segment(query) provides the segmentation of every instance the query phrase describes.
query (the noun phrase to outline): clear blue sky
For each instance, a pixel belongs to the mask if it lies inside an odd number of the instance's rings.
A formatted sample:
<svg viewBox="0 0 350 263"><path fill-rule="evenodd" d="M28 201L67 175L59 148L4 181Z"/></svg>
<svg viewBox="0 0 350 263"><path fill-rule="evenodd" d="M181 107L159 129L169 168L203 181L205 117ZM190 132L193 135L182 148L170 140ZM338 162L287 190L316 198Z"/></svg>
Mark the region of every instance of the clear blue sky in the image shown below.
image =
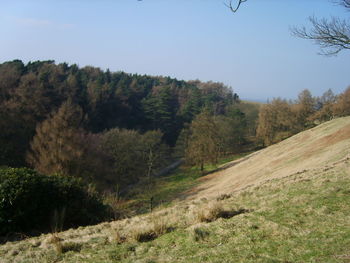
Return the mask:
<svg viewBox="0 0 350 263"><path fill-rule="evenodd" d="M307 24L307 17L311 15L322 17L338 16L345 18L350 17L350 13L328 0L248 0L236 14L232 14L223 4L223 0L28 0L0 0L0 62L16 59L27 61L53 59L57 62L76 63L80 66L90 65L122 72L169 76L187 80L194 79L218 81L230 86L243 98L262 100L274 97L295 98L302 89L309 88L314 95L319 95L330 88L337 93L342 92L350 83L350 51L345 51L334 57L326 57L318 55L319 48L311 42L293 37L288 30L290 26Z"/></svg>

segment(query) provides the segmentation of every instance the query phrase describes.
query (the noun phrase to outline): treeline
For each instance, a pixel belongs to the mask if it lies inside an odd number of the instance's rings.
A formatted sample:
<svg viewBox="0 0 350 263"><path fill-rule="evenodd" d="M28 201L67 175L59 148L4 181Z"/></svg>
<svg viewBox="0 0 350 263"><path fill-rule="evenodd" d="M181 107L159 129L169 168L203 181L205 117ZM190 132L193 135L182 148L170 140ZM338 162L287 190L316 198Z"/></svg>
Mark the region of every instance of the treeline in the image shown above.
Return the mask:
<svg viewBox="0 0 350 263"><path fill-rule="evenodd" d="M236 106L239 102L238 96L229 88L220 83L193 81L181 81L167 77L156 77L118 72L103 71L99 68L89 67L80 68L76 65L56 64L52 61L39 61L26 64L18 60L0 63L0 166L18 167L29 166L44 174L60 174L80 177L89 182L97 183L99 188L112 187L118 192L127 185L137 182L140 177L148 176L165 163L164 158L170 156L169 152L175 145L181 131L188 126L199 113L205 110L216 116L227 116L233 112L238 116L245 116Z"/></svg>
<svg viewBox="0 0 350 263"><path fill-rule="evenodd" d="M350 115L350 86L343 93L336 95L330 90L326 91L321 97L314 97L309 90L304 90L298 95L298 99L295 101L288 101L284 99L278 98L273 99L270 103L263 105L260 110L257 126L257 143L267 146L280 141L306 129L310 128L322 122L330 120L336 117L346 116Z"/></svg>

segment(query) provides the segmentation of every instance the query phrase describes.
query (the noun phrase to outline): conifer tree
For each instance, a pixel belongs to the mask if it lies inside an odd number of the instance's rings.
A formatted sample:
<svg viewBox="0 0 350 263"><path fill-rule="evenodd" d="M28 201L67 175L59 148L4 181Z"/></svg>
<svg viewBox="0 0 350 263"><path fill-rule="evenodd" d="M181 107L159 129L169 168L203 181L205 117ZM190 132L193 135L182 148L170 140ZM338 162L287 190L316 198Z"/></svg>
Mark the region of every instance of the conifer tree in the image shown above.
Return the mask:
<svg viewBox="0 0 350 263"><path fill-rule="evenodd" d="M74 105L69 101L63 103L59 110L50 117L41 123L36 128L36 134L31 143L31 148L27 155L27 162L33 166L38 171L44 174L49 174L58 173L64 175L74 175L78 170L78 159L82 156L83 152L80 142L80 138L81 134L79 129L82 122L82 111L79 106Z"/></svg>

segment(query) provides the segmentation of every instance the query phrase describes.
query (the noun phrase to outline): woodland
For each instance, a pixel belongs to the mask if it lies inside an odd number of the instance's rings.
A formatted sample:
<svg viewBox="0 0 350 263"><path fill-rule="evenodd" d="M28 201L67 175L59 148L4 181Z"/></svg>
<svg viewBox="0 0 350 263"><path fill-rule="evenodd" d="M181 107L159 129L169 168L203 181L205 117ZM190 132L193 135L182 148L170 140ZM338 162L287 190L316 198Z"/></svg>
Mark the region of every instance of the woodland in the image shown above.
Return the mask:
<svg viewBox="0 0 350 263"><path fill-rule="evenodd" d="M156 259L172 262L191 259L200 262L226 262L234 257L241 262L278 262L317 262L328 256L328 263L346 256L349 233L344 230L349 194L349 163L348 150L349 118L339 118L350 115L350 86L337 95L330 89L321 94L313 95L308 89L300 90L296 99L274 98L264 103L242 100L232 87L220 82L193 80L180 80L172 77L143 75L66 63L57 63L53 60L23 62L17 59L0 63L0 258L11 263L17 255L19 262L37 262L34 251L38 250L40 262L57 262L73 255L80 263L83 258L92 262L134 262L137 257L143 262L152 262ZM350 22L337 17L327 18L309 17L308 25L290 27L292 35L315 42L323 56L335 56L350 49ZM249 0L225 0L224 5L234 14L248 8ZM331 3L341 6L345 11L350 11L350 0L335 0ZM168 253L179 253L176 259Z"/></svg>
<svg viewBox="0 0 350 263"><path fill-rule="evenodd" d="M341 116L350 115L350 87L337 96L330 89L319 97L315 97L307 90L303 90L295 101L276 98L265 104L241 101L236 93L222 83L178 80L169 77L140 75L121 72L112 72L89 66L80 68L76 65L57 64L53 61L36 61L25 64L19 60L0 63L0 198L1 224L6 227L3 234L13 231L29 231L39 226L24 221L34 210L24 212L28 199L58 201L46 204L41 222L52 216L52 210L74 214L82 204L78 203L69 211L69 201L83 199L88 210L79 217L86 218L88 214L102 215L89 222L76 219L67 222L67 226L95 223L110 218L110 203L102 200L106 193L117 203L132 190L134 185L141 181L151 185L153 176L170 164L179 159L184 159L187 166L198 166L202 172L205 164L214 164L222 157L271 145L322 122ZM14 211L10 209L16 202L23 210Z"/></svg>

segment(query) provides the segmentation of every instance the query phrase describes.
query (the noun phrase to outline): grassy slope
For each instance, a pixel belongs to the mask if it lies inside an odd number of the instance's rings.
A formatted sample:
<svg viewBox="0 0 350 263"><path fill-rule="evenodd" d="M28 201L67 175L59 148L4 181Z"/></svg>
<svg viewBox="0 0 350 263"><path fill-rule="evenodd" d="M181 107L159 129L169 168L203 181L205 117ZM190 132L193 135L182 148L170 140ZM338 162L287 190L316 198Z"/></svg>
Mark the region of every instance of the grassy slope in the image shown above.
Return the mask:
<svg viewBox="0 0 350 263"><path fill-rule="evenodd" d="M132 218L64 232L56 234L63 240L59 242L52 242L52 238L48 235L0 246L0 254L1 262L350 262L350 172L349 153L348 140L346 135L341 144L326 145L314 152L315 157L308 168L304 163L299 171L290 168L291 158L286 158L285 163L278 164L286 170L280 169L281 176L264 177L265 180L247 187L241 191L222 196L218 202L215 198L204 198L202 190L195 200L179 202L175 205L147 215ZM330 138L336 138L335 134L349 123L350 118L344 118L312 130L308 142L318 140L323 136L334 134ZM220 218L211 222L201 222L201 215L213 210L215 206L238 215L226 219ZM140 233L158 233L158 237L153 236L154 240L139 243L135 240ZM309 132L289 139L290 144L297 145L298 137L301 148L310 146L302 140ZM266 150L271 158L278 145ZM321 164L314 159L324 160L328 156L327 161ZM252 159L251 158L235 166L240 166ZM64 253L57 253L59 245ZM343 150L335 150L334 145ZM289 146L288 140L283 145ZM232 171L234 167L227 169ZM326 154L326 150L331 152Z"/></svg>
<svg viewBox="0 0 350 263"><path fill-rule="evenodd" d="M214 197L219 194L230 193L234 190L239 190L251 185L258 185L266 180L274 178L280 178L298 172L329 165L349 155L350 143L350 117L346 117L327 122L309 130L300 133L286 140L255 153L251 154L246 160L225 170L207 177L203 179L203 183L197 188L188 193L192 199L199 199L203 197Z"/></svg>
<svg viewBox="0 0 350 263"><path fill-rule="evenodd" d="M188 167L183 165L168 175L161 177L155 178L154 183L150 189L148 189L147 182L142 182L134 187L130 193L124 208L126 214L131 215L137 215L137 214L149 212L150 208L150 198L153 197L153 205L156 207L160 206L167 207L180 199L183 199L183 193L191 189L201 182L197 180L202 177L202 173L198 167ZM219 159L218 165L211 165L209 164L204 166L204 174L212 173L223 165L241 158L249 154L250 153L242 153L240 154L235 154Z"/></svg>

